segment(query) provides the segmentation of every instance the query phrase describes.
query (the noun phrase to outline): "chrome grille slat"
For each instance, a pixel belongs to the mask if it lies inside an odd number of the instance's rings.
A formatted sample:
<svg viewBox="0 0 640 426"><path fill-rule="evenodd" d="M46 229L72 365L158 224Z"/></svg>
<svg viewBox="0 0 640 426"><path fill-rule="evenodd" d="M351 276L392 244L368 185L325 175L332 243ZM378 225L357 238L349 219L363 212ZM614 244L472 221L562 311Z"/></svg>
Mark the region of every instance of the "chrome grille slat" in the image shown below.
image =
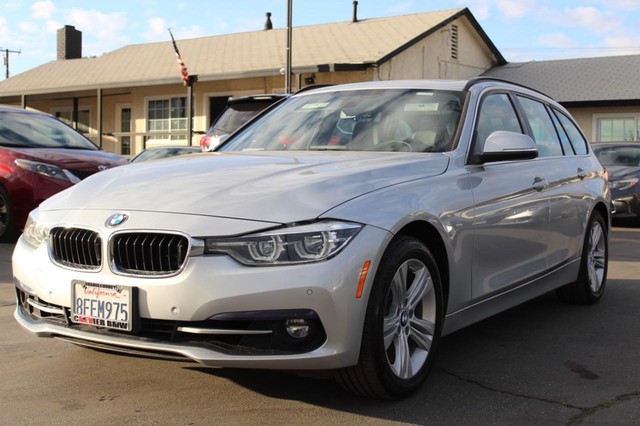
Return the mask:
<svg viewBox="0 0 640 426"><path fill-rule="evenodd" d="M71 235L71 243L70 245L72 253L72 258L75 264L83 264L80 259L81 255L80 244L82 244L82 239L79 230L75 230Z"/></svg>
<svg viewBox="0 0 640 426"><path fill-rule="evenodd" d="M97 232L80 228L70 228L56 227L51 230L50 237L50 244L51 254L54 261L64 266L86 270L96 270L100 268L101 264L101 238Z"/></svg>
<svg viewBox="0 0 640 426"><path fill-rule="evenodd" d="M188 238L182 235L157 232L126 232L115 233L110 241L109 255L111 269L117 273L131 275L142 275L163 276L175 274L180 271L186 260L190 244ZM102 264L102 242L101 237L97 232L81 228L74 228L54 227L50 234L50 248L52 259L57 263L63 266L83 270L99 270Z"/></svg>
<svg viewBox="0 0 640 426"><path fill-rule="evenodd" d="M158 276L169 275L179 272L186 260L189 244L189 240L184 235L148 232L123 232L113 235L110 243L111 247L110 251L112 267L114 272L135 275L149 275Z"/></svg>

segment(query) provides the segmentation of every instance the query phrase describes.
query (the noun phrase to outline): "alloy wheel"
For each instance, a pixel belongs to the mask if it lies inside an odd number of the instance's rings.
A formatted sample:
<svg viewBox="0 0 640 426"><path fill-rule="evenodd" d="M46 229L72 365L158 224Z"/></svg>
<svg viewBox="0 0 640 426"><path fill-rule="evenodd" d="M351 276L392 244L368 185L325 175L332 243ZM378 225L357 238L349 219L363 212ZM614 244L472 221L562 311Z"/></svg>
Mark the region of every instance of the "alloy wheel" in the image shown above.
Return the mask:
<svg viewBox="0 0 640 426"><path fill-rule="evenodd" d="M588 254L588 273L589 285L593 293L598 293L604 281L606 257L606 246L605 235L600 222L594 221L590 232Z"/></svg>
<svg viewBox="0 0 640 426"><path fill-rule="evenodd" d="M436 317L436 298L431 273L422 261L415 259L410 259L403 263L396 272L388 292L386 306L386 314L383 320L384 346L389 365L394 374L401 379L409 379L415 376L426 363L434 336Z"/></svg>

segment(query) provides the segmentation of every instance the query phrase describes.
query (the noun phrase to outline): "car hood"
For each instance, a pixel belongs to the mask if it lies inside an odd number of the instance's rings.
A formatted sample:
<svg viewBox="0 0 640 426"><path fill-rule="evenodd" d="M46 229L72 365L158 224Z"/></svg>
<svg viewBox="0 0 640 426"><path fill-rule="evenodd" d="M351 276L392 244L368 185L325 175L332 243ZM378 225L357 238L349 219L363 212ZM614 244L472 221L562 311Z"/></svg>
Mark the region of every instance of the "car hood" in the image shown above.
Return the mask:
<svg viewBox="0 0 640 426"><path fill-rule="evenodd" d="M69 149L55 148L5 148L13 153L16 158L22 158L55 165L64 169L71 170L96 171L98 166L102 166L110 168L129 163L124 157L108 152L97 150Z"/></svg>
<svg viewBox="0 0 640 426"><path fill-rule="evenodd" d="M631 178L640 176L640 167L634 166L607 166L606 168L608 172L610 182L611 181L617 181Z"/></svg>
<svg viewBox="0 0 640 426"><path fill-rule="evenodd" d="M74 209L89 210L150 211L204 215L283 223L315 218L335 206L366 193L400 183L444 173L450 158L444 154L419 154L356 152L332 152L246 153L212 153L130 165L97 174L45 201L41 206L41 210Z"/></svg>

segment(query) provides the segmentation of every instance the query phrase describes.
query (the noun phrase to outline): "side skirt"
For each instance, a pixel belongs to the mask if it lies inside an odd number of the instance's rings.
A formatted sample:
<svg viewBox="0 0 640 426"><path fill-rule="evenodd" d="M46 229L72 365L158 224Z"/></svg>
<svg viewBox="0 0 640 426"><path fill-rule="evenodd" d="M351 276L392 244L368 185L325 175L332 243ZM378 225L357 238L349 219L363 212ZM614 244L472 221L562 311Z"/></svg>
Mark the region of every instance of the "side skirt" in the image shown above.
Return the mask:
<svg viewBox="0 0 640 426"><path fill-rule="evenodd" d="M580 264L580 258L578 258L545 275L534 280L513 288L505 292L479 302L447 315L444 322L443 335L449 334L467 326L487 318L551 291L576 280L578 275Z"/></svg>

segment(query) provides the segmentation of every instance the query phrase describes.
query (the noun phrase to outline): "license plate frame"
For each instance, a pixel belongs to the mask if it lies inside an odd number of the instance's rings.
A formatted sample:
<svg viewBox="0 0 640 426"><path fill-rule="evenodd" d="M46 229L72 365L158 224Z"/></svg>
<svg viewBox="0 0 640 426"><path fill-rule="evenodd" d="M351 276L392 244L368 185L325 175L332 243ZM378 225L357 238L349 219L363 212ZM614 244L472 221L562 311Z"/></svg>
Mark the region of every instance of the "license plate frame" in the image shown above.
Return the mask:
<svg viewBox="0 0 640 426"><path fill-rule="evenodd" d="M72 295L70 319L73 323L129 332L133 331L135 320L135 288L130 286L103 284L78 280L72 280Z"/></svg>

